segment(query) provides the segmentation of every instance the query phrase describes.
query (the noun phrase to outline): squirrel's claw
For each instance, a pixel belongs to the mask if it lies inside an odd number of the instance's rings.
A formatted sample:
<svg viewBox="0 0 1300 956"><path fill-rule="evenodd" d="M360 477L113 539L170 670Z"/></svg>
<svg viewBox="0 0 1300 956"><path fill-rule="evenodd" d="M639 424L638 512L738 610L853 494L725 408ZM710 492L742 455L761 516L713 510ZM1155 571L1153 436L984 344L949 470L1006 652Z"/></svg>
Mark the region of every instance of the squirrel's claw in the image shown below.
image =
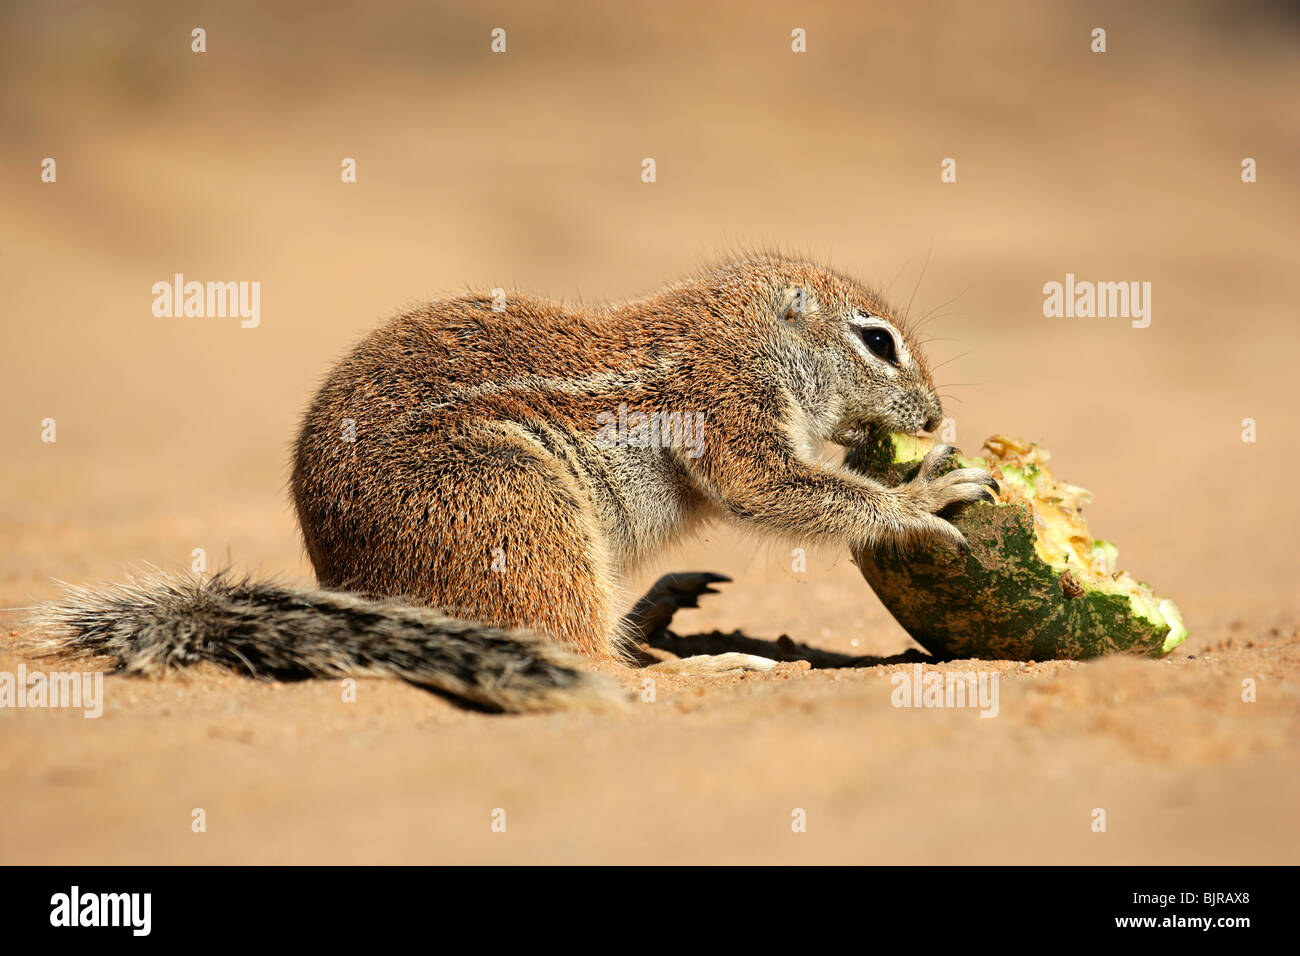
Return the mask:
<svg viewBox="0 0 1300 956"><path fill-rule="evenodd" d="M732 579L725 575L709 572L678 572L665 575L658 579L627 615L626 623L633 641L643 641L658 632L666 630L677 610L698 607L699 597L704 594L719 593L713 584L730 582Z"/></svg>

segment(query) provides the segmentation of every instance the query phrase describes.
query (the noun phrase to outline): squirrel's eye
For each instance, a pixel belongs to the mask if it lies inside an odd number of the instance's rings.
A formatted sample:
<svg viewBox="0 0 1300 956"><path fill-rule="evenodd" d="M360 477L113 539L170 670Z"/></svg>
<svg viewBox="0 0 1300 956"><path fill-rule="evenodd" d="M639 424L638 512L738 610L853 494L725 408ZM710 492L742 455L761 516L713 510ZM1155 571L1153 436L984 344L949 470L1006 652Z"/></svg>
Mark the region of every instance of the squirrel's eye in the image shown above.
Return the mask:
<svg viewBox="0 0 1300 956"><path fill-rule="evenodd" d="M862 331L862 339L869 350L878 357L893 364L897 364L897 358L894 338L887 330L880 328L867 328Z"/></svg>

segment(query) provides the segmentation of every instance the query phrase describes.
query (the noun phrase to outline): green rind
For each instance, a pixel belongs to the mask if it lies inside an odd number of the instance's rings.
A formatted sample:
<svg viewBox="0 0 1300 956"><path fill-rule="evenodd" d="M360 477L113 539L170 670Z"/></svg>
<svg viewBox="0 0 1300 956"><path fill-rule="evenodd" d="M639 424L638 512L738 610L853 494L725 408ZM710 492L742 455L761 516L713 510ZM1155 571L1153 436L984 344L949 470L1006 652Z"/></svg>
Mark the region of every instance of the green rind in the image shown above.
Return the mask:
<svg viewBox="0 0 1300 956"><path fill-rule="evenodd" d="M1173 611L1157 623L1136 612L1127 595L1106 593L1084 584L1084 593L1071 599L1062 589L1061 578L1066 568L1055 568L1041 559L1035 548L1032 512L1026 505L978 503L966 506L953 520L971 547L965 555L943 542L920 542L906 550L855 551L854 558L869 583L900 624L926 649L943 657L1021 660L1082 659L1115 652L1163 655L1188 635L1171 602L1160 602ZM886 434L849 454L846 464L891 486L914 478L922 456L917 448ZM983 464L979 459L962 459L949 467Z"/></svg>

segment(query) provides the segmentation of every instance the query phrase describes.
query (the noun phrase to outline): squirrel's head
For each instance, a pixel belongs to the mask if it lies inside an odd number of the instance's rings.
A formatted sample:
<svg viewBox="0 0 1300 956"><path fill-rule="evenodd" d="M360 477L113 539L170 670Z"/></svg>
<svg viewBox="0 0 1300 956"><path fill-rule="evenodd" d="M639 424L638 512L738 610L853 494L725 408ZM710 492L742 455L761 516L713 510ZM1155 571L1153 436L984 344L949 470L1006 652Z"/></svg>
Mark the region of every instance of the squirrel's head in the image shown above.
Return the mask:
<svg viewBox="0 0 1300 956"><path fill-rule="evenodd" d="M859 444L873 426L904 432L935 429L942 419L942 406L921 351L909 331L875 293L851 279L805 263L782 262L775 271L780 279L767 296L776 334L797 402L824 438L845 445Z"/></svg>
<svg viewBox="0 0 1300 956"><path fill-rule="evenodd" d="M676 289L666 304L670 313L695 315L707 324L714 353L726 353L732 362L756 372L794 401L803 438L849 445L862 444L876 427L900 432L933 431L942 421L942 406L918 343L907 327L877 294L856 280L808 262L768 253L735 259Z"/></svg>

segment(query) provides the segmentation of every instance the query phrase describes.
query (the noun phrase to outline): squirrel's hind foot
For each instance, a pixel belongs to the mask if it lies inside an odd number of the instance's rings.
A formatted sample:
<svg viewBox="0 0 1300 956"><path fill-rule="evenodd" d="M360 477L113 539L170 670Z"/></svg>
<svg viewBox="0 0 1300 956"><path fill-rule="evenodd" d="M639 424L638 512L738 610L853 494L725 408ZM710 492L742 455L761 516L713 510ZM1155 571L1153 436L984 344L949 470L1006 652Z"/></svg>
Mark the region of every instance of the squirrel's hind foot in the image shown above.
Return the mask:
<svg viewBox="0 0 1300 956"><path fill-rule="evenodd" d="M661 576L624 618L625 635L633 644L650 643L653 637L666 632L676 612L684 608L696 608L700 595L718 593L711 585L732 581L726 575L708 572L679 572Z"/></svg>

